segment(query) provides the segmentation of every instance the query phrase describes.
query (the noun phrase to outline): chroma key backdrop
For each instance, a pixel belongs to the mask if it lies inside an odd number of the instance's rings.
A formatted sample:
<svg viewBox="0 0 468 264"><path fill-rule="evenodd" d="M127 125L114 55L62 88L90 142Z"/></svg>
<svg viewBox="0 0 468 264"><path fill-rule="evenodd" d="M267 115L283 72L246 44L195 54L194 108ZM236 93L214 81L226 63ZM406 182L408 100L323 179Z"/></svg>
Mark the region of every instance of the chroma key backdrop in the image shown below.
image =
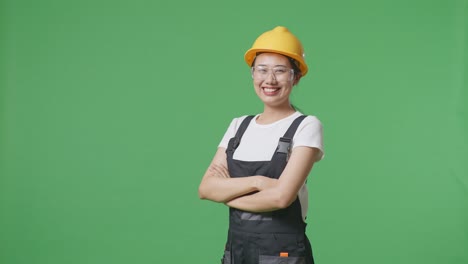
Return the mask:
<svg viewBox="0 0 468 264"><path fill-rule="evenodd" d="M317 116L324 126L325 158L315 165L308 179L309 203L307 234L311 241L317 264L468 264L468 5L466 0L246 1L210 1L0 0L0 264L79 264L220 263L227 232L228 212L226 205L199 200L197 191L201 178L209 164L226 129L234 117L262 112L262 104L254 94L250 72L242 57L258 35L277 26L284 26L300 38L304 46L309 72L294 89L291 100L303 113Z"/></svg>

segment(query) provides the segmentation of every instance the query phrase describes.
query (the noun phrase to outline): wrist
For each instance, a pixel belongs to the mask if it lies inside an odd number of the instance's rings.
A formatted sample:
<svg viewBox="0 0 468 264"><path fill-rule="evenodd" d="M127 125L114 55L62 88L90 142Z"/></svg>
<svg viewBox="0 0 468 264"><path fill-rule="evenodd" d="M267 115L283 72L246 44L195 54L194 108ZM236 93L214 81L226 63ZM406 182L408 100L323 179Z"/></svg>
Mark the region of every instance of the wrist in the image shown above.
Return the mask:
<svg viewBox="0 0 468 264"><path fill-rule="evenodd" d="M262 176L256 175L258 176L253 176L254 180L254 185L255 191L261 191L264 187L264 177Z"/></svg>

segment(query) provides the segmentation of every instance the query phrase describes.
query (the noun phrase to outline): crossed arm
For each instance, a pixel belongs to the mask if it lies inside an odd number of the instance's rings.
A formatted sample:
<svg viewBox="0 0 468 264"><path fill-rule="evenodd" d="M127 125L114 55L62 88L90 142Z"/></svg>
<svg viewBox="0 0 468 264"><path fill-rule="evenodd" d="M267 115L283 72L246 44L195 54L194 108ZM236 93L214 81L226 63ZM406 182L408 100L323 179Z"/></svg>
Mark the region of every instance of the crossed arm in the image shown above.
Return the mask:
<svg viewBox="0 0 468 264"><path fill-rule="evenodd" d="M296 198L299 190L304 183L313 166L315 160L319 150L315 148L305 147L295 147L292 152L287 165L279 179L273 179L260 175L238 178L231 178L227 170L227 165L225 149L219 147L199 186L199 197L217 202L222 202L231 207L252 212L261 212L272 211L288 207Z"/></svg>

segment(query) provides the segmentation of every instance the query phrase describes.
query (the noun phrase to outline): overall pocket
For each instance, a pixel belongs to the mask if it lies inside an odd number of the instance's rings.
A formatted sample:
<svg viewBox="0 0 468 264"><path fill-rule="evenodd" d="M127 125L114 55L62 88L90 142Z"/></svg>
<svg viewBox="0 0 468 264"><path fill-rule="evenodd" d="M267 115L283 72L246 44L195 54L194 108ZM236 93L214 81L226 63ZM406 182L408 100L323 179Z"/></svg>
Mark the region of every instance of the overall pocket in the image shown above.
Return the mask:
<svg viewBox="0 0 468 264"><path fill-rule="evenodd" d="M259 258L259 264L305 264L305 258L303 257L286 257L274 256L260 255Z"/></svg>
<svg viewBox="0 0 468 264"><path fill-rule="evenodd" d="M306 239L304 234L281 234L276 233L272 234L268 234L262 235L259 241L257 241L260 246L259 257L259 264L305 264L308 254L306 247Z"/></svg>

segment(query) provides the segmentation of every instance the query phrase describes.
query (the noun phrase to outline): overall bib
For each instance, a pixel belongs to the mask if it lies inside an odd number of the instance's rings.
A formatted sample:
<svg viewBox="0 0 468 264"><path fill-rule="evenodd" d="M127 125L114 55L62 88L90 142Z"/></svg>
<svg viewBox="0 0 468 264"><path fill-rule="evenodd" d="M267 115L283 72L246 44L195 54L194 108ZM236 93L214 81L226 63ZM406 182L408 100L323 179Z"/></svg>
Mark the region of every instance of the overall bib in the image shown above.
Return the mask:
<svg viewBox="0 0 468 264"><path fill-rule="evenodd" d="M306 225L303 221L300 202L297 198L290 206L284 209L263 213L254 213L232 208L230 208L230 215L228 236L222 263L227 264L314 264L312 250L308 239L305 233ZM295 119L284 135L279 140L278 146L270 161L242 161L233 159L233 154L240 143L243 135L253 117L249 116L244 119L234 137L230 139L226 152L227 156L228 169L231 177L246 177L254 175L261 175L277 179L279 178L287 163L289 156L293 137L299 125L306 116L301 116Z"/></svg>

